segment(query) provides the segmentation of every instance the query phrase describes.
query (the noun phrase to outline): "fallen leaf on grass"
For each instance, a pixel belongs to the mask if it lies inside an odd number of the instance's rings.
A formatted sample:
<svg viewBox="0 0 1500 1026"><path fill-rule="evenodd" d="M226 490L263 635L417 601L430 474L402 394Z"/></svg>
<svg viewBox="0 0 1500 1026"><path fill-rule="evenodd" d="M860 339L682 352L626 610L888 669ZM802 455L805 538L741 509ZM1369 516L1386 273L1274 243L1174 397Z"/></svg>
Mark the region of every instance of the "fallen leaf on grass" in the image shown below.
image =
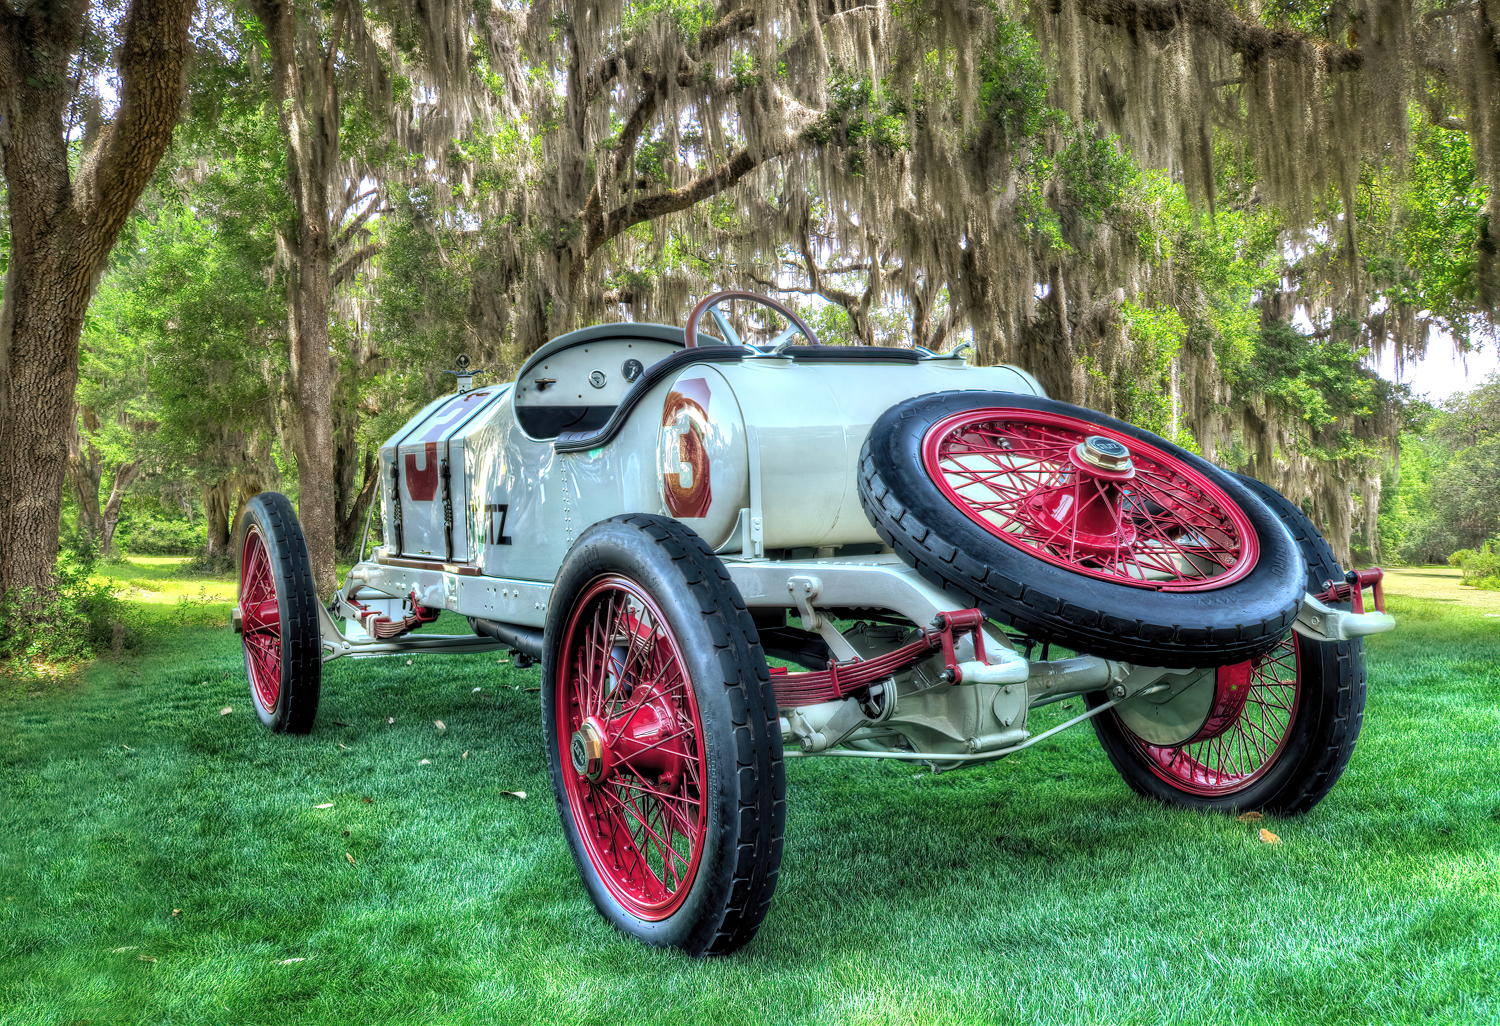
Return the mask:
<svg viewBox="0 0 1500 1026"><path fill-rule="evenodd" d="M233 711L232 707L227 706L220 710L220 715L223 716L230 715Z"/></svg>
<svg viewBox="0 0 1500 1026"><path fill-rule="evenodd" d="M510 795L523 800L527 798L527 793L524 791L502 791L501 793L505 795Z"/></svg>
<svg viewBox="0 0 1500 1026"><path fill-rule="evenodd" d="M469 751L464 751L461 756L462 759L467 759L468 755L469 755Z"/></svg>
<svg viewBox="0 0 1500 1026"><path fill-rule="evenodd" d="M334 803L328 802L330 803L324 803L313 806L314 809L329 809L334 807Z"/></svg>
<svg viewBox="0 0 1500 1026"><path fill-rule="evenodd" d="M178 917L181 913L181 909L174 908L171 912L171 917Z"/></svg>
<svg viewBox="0 0 1500 1026"><path fill-rule="evenodd" d="M356 862L352 854L346 853L346 858L351 865L355 865Z"/></svg>
<svg viewBox="0 0 1500 1026"><path fill-rule="evenodd" d="M418 762L418 766L425 765L431 765L431 759L423 759Z"/></svg>
<svg viewBox="0 0 1500 1026"><path fill-rule="evenodd" d="M538 692L542 689L538 686L536 687L528 687L520 689L524 692Z"/></svg>
<svg viewBox="0 0 1500 1026"><path fill-rule="evenodd" d="M434 724L437 730L441 731L445 731L446 727L443 721L439 720L434 720Z"/></svg>
<svg viewBox="0 0 1500 1026"><path fill-rule="evenodd" d="M138 950L138 946L125 946L112 949L111 953L125 953L131 951Z"/></svg>
<svg viewBox="0 0 1500 1026"><path fill-rule="evenodd" d="M1237 822L1246 823L1261 821L1264 817L1259 811L1248 811L1236 817Z"/></svg>
<svg viewBox="0 0 1500 1026"><path fill-rule="evenodd" d="M371 803L374 801L368 797L363 797L362 800L365 803Z"/></svg>
<svg viewBox="0 0 1500 1026"><path fill-rule="evenodd" d="M1263 843L1270 844L1280 844L1281 840L1279 836L1262 827L1259 832L1260 839Z"/></svg>
<svg viewBox="0 0 1500 1026"><path fill-rule="evenodd" d="M150 963L155 963L159 960L153 956L143 954L137 956L138 960Z"/></svg>
<svg viewBox="0 0 1500 1026"><path fill-rule="evenodd" d="M286 965L307 961L307 959L303 957L297 957L291 958L280 960L275 964Z"/></svg>

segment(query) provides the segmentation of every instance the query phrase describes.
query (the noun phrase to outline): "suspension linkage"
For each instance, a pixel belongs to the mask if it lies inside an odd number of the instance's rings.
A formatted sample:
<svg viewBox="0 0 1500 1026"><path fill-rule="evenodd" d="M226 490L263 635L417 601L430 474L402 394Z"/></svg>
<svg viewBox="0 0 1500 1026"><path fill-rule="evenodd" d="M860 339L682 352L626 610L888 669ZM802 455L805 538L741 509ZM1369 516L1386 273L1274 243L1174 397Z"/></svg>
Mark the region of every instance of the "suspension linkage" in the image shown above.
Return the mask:
<svg viewBox="0 0 1500 1026"><path fill-rule="evenodd" d="M976 659L980 666L990 665L985 655L982 628L985 616L977 609L939 612L920 637L894 650L869 659L840 662L831 659L826 670L793 672L778 667L770 669L778 702L784 709L843 699L878 682L907 670L937 651L942 650L945 669L940 679L955 685L964 681L964 671L957 655L957 644L965 635L972 635ZM975 663L969 663L970 673L975 672Z"/></svg>

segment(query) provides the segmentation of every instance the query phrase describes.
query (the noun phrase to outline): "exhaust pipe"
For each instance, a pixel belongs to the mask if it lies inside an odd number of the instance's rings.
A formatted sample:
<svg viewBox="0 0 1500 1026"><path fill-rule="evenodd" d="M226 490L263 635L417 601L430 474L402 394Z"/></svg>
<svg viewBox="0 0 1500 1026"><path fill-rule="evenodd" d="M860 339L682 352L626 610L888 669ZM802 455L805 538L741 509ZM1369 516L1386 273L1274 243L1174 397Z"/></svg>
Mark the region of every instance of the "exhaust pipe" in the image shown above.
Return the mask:
<svg viewBox="0 0 1500 1026"><path fill-rule="evenodd" d="M543 648L543 629L500 622L484 618L469 617L469 623L476 634L486 636L509 646L527 660L526 666L541 659Z"/></svg>

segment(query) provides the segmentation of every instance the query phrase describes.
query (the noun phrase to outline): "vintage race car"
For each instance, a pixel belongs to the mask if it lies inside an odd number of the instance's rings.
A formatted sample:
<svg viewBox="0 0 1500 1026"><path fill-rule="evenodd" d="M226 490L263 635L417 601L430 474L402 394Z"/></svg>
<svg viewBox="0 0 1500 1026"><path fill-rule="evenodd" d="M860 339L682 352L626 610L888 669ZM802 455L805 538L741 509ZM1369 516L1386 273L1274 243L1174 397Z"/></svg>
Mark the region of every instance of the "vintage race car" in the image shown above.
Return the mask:
<svg viewBox="0 0 1500 1026"><path fill-rule="evenodd" d="M962 353L821 345L793 312L762 296L720 292L694 307L684 328L619 322L570 333L541 347L511 383L477 388L461 365L458 390L423 409L382 448L381 540L324 606L317 597L297 517L286 497L268 492L251 501L240 530L242 574L234 625L242 633L252 698L261 720L274 731L309 731L318 705L321 663L344 656L510 650L522 666L539 661L546 750L563 829L590 897L612 923L638 939L699 954L731 952L754 936L774 892L784 835L784 757L897 758L943 770L995 761L1087 719L1127 784L1142 795L1189 808L1301 813L1320 801L1348 762L1361 722L1366 687L1361 636L1395 626L1382 607L1379 570L1346 574L1303 513L1266 485L1233 474L1130 424L1047 398L1035 379L1017 367L970 367ZM730 300L787 326L765 344L745 344L723 309ZM1078 697L1086 711L1043 733L1027 729L1031 709ZM411 633L446 609L468 618L472 635ZM699 333L706 314L720 337Z"/></svg>

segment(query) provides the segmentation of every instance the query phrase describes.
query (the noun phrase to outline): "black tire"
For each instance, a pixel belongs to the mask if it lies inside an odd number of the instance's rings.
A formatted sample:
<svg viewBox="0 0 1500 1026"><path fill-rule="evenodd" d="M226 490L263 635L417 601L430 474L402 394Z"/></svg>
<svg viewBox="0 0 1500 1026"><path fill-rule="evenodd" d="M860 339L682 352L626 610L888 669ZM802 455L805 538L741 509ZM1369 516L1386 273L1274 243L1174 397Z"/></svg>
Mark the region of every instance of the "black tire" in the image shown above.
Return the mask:
<svg viewBox="0 0 1500 1026"><path fill-rule="evenodd" d="M622 932L655 946L672 946L695 956L727 954L750 942L766 913L776 886L783 844L785 785L777 704L753 620L722 563L692 530L667 517L635 513L595 524L580 536L561 566L549 606L543 646L541 702L547 755L562 826L586 889L601 914Z"/></svg>
<svg viewBox="0 0 1500 1026"><path fill-rule="evenodd" d="M1277 517L1232 475L1155 435L1097 412L1048 399L1012 393L971 391L929 394L905 401L884 412L872 427L861 453L859 488L864 510L880 536L913 568L942 589L1033 638L1136 664L1175 667L1209 666L1250 659L1271 649L1289 630L1299 610L1306 570L1301 552ZM945 494L924 463L924 445L932 428L969 416L978 424L992 413L997 418L1048 420L1088 427L1089 433L1119 439L1138 463L1144 458L1178 466L1204 489L1221 493L1226 516L1243 515L1242 532L1255 540L1239 542L1241 567L1221 585L1182 579L1171 586L1192 590L1161 590L1132 583L1121 574L1106 580L1076 565L1062 565L1001 537L998 529L986 529ZM1156 527L1157 512L1131 513L1134 531Z"/></svg>
<svg viewBox="0 0 1500 1026"><path fill-rule="evenodd" d="M1295 633L1284 644L1295 647L1293 661L1272 653L1257 660L1253 672L1280 674L1295 669L1296 713L1282 731L1278 748L1263 769L1243 782L1225 780L1222 786L1180 787L1182 773L1171 760L1164 766L1111 710L1092 720L1106 754L1128 784L1140 794L1174 805L1219 811L1260 810L1286 816L1307 812L1327 794L1349 763L1361 727L1366 694L1366 675L1362 641L1314 641ZM1307 588L1319 592L1326 580L1342 581L1342 569L1326 541L1300 510L1269 486L1250 478L1241 478L1245 485L1274 510L1290 528L1308 562ZM1091 707L1105 700L1097 693L1088 697Z"/></svg>
<svg viewBox="0 0 1500 1026"><path fill-rule="evenodd" d="M248 503L239 527L240 576L238 614L252 703L262 723L275 732L305 734L312 728L320 697L322 652L317 593L303 532L291 503L282 493L262 492ZM273 608L277 618L273 623L268 616Z"/></svg>

